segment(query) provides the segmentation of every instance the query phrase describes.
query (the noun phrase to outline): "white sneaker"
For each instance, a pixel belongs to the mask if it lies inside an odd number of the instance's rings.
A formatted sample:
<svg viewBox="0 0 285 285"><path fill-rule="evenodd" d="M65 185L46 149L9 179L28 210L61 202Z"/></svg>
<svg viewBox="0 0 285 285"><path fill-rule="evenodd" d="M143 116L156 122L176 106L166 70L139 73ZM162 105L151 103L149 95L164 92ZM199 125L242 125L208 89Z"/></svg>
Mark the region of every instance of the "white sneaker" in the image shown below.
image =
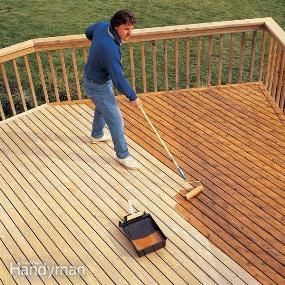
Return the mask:
<svg viewBox="0 0 285 285"><path fill-rule="evenodd" d="M110 133L104 133L104 135L100 138L96 138L91 136L90 141L91 143L95 143L108 141L111 140L111 136Z"/></svg>
<svg viewBox="0 0 285 285"><path fill-rule="evenodd" d="M129 155L128 157L122 159L118 158L116 159L118 162L119 163L123 166L128 169L139 169L139 166L136 160L134 160L134 158Z"/></svg>

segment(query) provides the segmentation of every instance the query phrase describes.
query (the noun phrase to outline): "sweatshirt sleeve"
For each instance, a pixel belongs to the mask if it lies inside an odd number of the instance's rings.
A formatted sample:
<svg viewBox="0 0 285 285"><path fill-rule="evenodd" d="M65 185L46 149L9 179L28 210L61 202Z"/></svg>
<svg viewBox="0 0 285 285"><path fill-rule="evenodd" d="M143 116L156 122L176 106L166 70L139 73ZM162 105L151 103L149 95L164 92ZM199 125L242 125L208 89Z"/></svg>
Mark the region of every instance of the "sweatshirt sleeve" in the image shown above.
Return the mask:
<svg viewBox="0 0 285 285"><path fill-rule="evenodd" d="M92 41L94 32L95 29L98 24L99 23L94 23L96 24L93 24L88 27L87 28L85 32L86 37L91 41Z"/></svg>
<svg viewBox="0 0 285 285"><path fill-rule="evenodd" d="M105 64L107 65L105 66L107 70L110 75L114 85L119 92L125 94L127 98L131 101L137 100L137 96L135 92L130 86L123 72L122 64L121 63L118 59L113 57L113 58L108 59Z"/></svg>

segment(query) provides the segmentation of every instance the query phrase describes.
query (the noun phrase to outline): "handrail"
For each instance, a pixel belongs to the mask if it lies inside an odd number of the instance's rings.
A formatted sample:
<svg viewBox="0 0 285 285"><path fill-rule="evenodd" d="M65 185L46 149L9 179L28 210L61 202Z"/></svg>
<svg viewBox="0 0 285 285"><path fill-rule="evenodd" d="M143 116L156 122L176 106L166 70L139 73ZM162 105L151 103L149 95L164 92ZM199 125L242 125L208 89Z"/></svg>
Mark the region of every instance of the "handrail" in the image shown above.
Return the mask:
<svg viewBox="0 0 285 285"><path fill-rule="evenodd" d="M61 36L55 37L41 38L35 39L33 40L34 44L35 51L40 51L53 50L67 48L71 48L75 47L78 48L85 47L90 45L90 42L83 33L79 35L75 35Z"/></svg>
<svg viewBox="0 0 285 285"><path fill-rule="evenodd" d="M35 50L34 40L31 40L27 41L20 43L7 47L0 49L0 63L2 63L18 57L21 56L27 55L32 53L36 51Z"/></svg>
<svg viewBox="0 0 285 285"><path fill-rule="evenodd" d="M257 18L255 19L236 20L230 21L216 22L196 24L183 25L169 26L150 28L138 29L134 30L130 38L129 42L145 41L154 40L169 39L185 37L198 36L230 33L235 32L242 32L263 29L267 20L272 18Z"/></svg>
<svg viewBox="0 0 285 285"><path fill-rule="evenodd" d="M269 21L269 28L273 25L272 21L274 22L272 18L258 18L254 19L236 20L230 21L195 24L171 26L139 29L135 29L132 34L128 42L139 42L143 41L156 40L194 36L210 35L223 33L242 32L264 29L267 21ZM19 56L27 55L35 51L53 50L66 48L79 47L85 47L90 45L89 41L83 33L78 35L74 35L40 38L34 39L5 48L0 49L0 63L13 59Z"/></svg>
<svg viewBox="0 0 285 285"><path fill-rule="evenodd" d="M282 46L283 47L285 47L285 31L271 18L267 18L266 22L265 23L266 28L270 33Z"/></svg>
<svg viewBox="0 0 285 285"><path fill-rule="evenodd" d="M267 90L281 109L285 112L285 33L272 18L261 18L207 23L147 28L134 30L127 45L123 47L122 52L128 68L127 72L133 88L137 92L144 92L195 87L237 83L258 81L263 82ZM0 77L5 96L0 97L0 121L5 119L5 113L15 115L20 112L33 108L43 103L77 100L82 98L81 84L83 65L86 61L90 42L84 34L34 39L0 49Z"/></svg>

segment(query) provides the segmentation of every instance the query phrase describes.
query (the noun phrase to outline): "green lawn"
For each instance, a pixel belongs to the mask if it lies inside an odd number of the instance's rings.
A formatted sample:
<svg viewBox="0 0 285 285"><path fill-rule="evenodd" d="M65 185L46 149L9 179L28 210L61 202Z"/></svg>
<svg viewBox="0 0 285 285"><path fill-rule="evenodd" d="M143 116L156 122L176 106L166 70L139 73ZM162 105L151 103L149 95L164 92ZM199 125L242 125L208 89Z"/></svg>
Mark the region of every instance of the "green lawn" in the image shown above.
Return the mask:
<svg viewBox="0 0 285 285"><path fill-rule="evenodd" d="M137 28L142 28L173 25L211 22L266 17L272 17L284 30L285 26L285 0L234 0L230 1L222 0L178 0L174 1L166 0L124 1L116 0L101 1L95 0L54 0L50 1L34 0L0 0L0 49L11 45L35 38L77 34L83 34L87 26L94 22L102 20L109 20L117 10L127 8L133 10L137 18ZM176 87L175 73L174 40L168 40L168 69L169 89L186 88L186 54L185 49L186 39L179 39L179 85ZM12 64L10 60L5 66L9 81L9 85L17 108L22 111L22 105ZM52 53L57 77L57 85L61 100L66 100L66 92L59 55L56 51ZM154 85L152 71L152 42L147 42L145 48L147 79L147 92L154 91ZM134 49L134 55L136 78L136 92L143 93L140 44L135 44ZM34 54L29 56L33 77L36 95L40 103L44 102L43 91ZM164 81L163 50L162 41L157 41L157 72L158 90L164 90ZM203 37L202 41L201 64L201 85L207 85L208 57L208 37ZM242 81L247 82L249 78L250 57L253 33L248 32L246 36L246 46L244 50L243 75ZM219 35L213 36L212 75L211 85L217 84L217 79L219 59ZM197 39L192 38L190 48L191 73L190 80L190 87L195 87L197 80L195 70L197 62ZM33 106L31 92L24 66L23 59L19 59L17 63L22 81L23 88L29 108ZM222 79L222 84L226 84L228 80L228 63L230 48L230 34L224 36ZM46 52L41 54L43 63L48 94L54 100L55 94ZM71 94L76 97L77 92L70 51L66 50L65 54ZM236 44L234 56L233 75L233 83L238 82L239 70L239 54L241 35L237 34L235 38ZM0 100L6 113L11 114L10 105L0 71ZM262 32L258 32L255 64L256 68L252 80L257 80L260 57ZM129 50L126 44L122 48L125 74L130 80ZM79 66L79 75L82 82L83 55L79 54L77 58Z"/></svg>
<svg viewBox="0 0 285 285"><path fill-rule="evenodd" d="M115 11L120 9L127 8L133 10L137 18L137 23L136 27L141 28L170 25L198 23L264 17L273 17L284 30L285 26L285 0L234 0L230 1L222 0L178 0L174 1L166 0L144 0L114 1L82 0L78 1L72 0L53 0L49 1L35 0L0 0L0 48L34 38L74 34L82 34L87 25L93 22L101 20L109 20Z"/></svg>

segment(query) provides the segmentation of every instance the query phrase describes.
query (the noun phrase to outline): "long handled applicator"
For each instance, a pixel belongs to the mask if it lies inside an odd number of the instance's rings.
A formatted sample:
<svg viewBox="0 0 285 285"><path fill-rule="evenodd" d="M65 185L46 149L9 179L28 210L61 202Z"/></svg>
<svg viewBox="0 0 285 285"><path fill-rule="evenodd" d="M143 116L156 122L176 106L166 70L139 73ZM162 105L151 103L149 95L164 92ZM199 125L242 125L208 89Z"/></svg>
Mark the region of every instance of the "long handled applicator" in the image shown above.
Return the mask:
<svg viewBox="0 0 285 285"><path fill-rule="evenodd" d="M185 190L187 190L189 192L185 194L185 198L188 200L196 195L202 191L203 191L204 188L202 184L198 181L188 182L184 173L174 158L172 154L171 154L163 140L161 138L159 134L147 115L144 110L141 104L140 103L139 107L142 112L144 116L148 122L159 139L162 145L165 149L169 157L175 165L180 175L187 183L186 185L185 183Z"/></svg>

